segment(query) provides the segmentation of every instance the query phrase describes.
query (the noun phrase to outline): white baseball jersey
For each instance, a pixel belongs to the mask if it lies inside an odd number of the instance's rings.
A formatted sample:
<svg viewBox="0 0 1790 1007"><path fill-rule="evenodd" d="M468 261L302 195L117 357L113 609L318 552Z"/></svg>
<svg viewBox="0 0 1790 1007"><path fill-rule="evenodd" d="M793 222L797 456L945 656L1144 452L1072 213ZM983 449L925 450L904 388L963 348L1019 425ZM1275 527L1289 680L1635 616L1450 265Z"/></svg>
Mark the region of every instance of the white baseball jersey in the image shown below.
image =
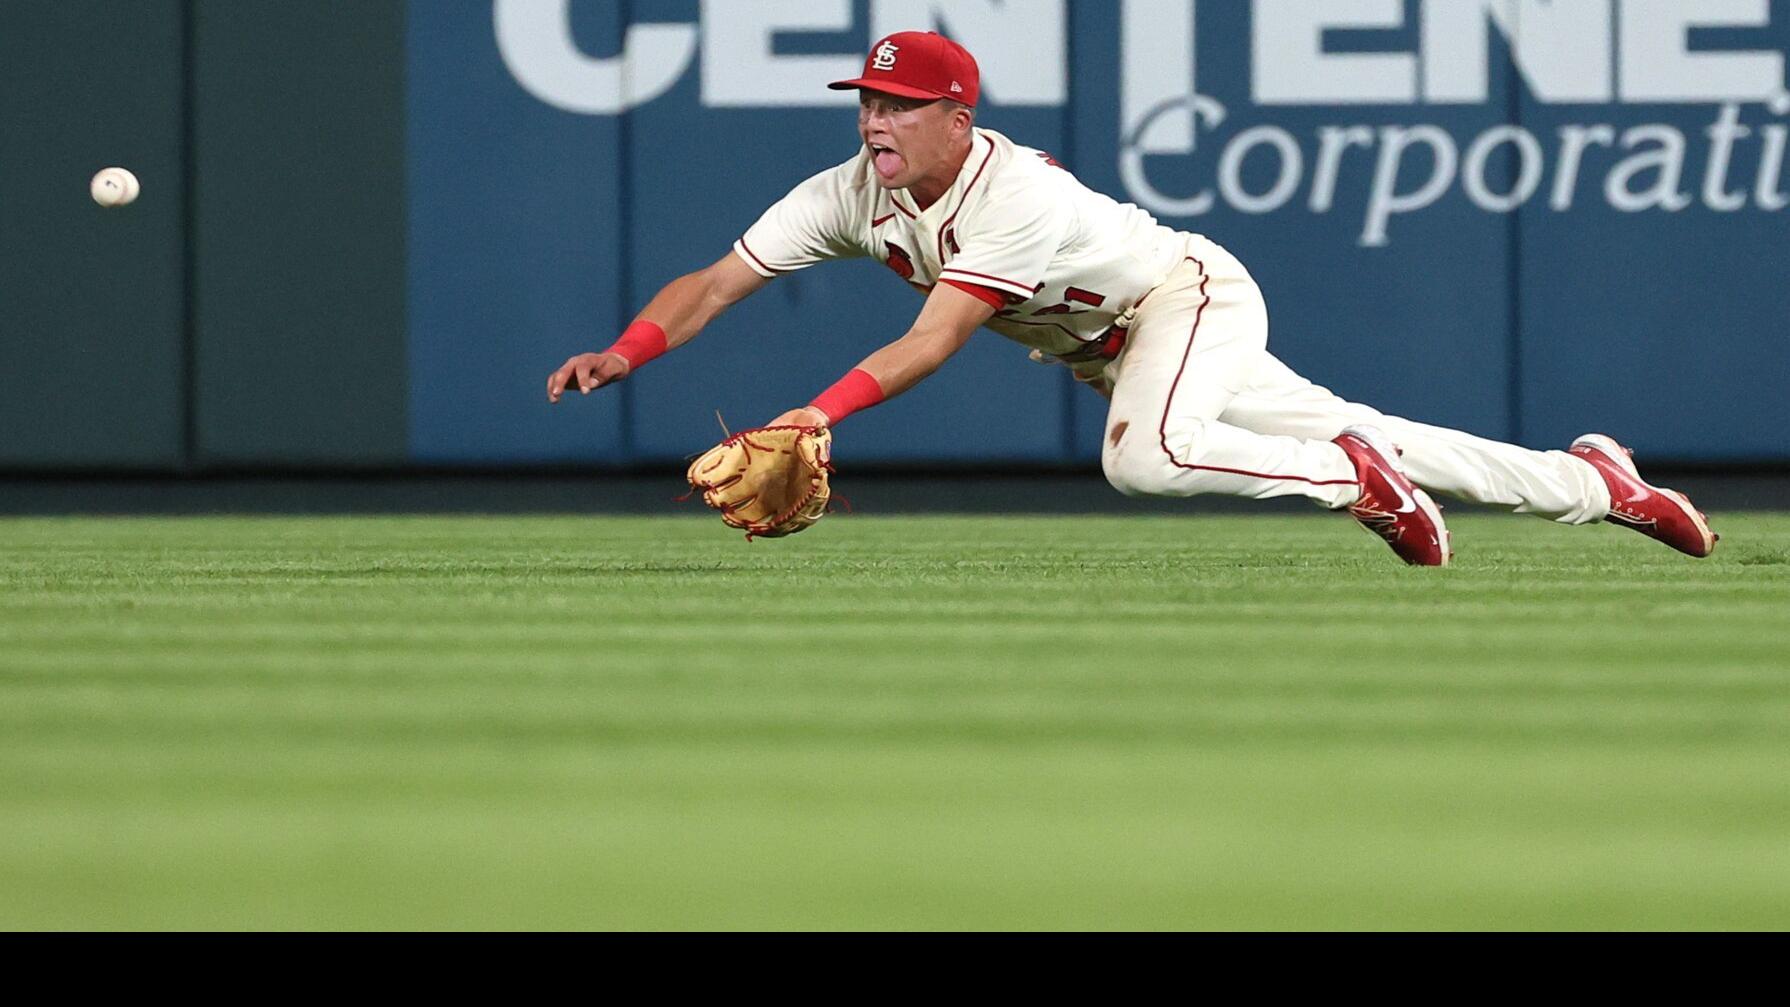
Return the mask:
<svg viewBox="0 0 1790 1007"><path fill-rule="evenodd" d="M874 256L924 293L946 279L999 291L1008 301L987 324L993 331L1048 353L1061 354L1101 335L1120 314L1162 281L1184 256L1187 236L1157 223L1146 211L1085 187L1044 152L1015 144L998 132L976 128L968 157L952 187L932 205L921 210L907 190L886 190L877 183L869 151L810 178L768 209L733 248L759 274L771 277L829 259Z"/></svg>

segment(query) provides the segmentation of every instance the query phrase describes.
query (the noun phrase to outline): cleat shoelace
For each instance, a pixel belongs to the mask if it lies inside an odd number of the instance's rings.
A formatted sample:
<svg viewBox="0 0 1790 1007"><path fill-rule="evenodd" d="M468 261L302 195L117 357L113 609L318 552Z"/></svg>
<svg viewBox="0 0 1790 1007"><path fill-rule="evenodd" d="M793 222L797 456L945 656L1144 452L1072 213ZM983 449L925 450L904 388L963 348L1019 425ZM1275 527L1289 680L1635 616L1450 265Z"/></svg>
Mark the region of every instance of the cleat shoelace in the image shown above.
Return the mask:
<svg viewBox="0 0 1790 1007"><path fill-rule="evenodd" d="M1358 522L1390 544L1396 544L1402 536L1403 530L1399 527L1396 516L1387 512L1370 509L1359 505L1350 508L1350 513Z"/></svg>

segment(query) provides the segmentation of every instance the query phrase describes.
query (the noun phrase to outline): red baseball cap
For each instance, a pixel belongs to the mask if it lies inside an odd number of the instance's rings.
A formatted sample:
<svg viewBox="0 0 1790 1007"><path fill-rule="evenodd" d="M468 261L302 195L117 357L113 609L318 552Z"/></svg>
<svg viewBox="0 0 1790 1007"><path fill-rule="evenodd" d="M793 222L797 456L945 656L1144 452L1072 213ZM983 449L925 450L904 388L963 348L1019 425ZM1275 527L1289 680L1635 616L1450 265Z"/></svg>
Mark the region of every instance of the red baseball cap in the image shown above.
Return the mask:
<svg viewBox="0 0 1790 1007"><path fill-rule="evenodd" d="M959 44L935 32L902 31L886 36L871 47L861 77L830 83L828 87L835 90L863 88L911 98L948 98L973 107L979 98L979 71L973 56Z"/></svg>

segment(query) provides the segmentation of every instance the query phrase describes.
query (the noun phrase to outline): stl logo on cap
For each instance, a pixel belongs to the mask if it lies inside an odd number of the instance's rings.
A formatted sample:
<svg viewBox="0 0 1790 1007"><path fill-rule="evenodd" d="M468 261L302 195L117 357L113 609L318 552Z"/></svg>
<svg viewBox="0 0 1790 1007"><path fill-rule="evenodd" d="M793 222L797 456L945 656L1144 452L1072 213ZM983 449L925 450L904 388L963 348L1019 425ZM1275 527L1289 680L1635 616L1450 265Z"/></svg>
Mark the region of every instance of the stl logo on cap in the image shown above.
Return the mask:
<svg viewBox="0 0 1790 1007"><path fill-rule="evenodd" d="M830 82L827 87L837 90L857 88L919 100L949 98L973 108L979 99L979 72L973 56L959 44L935 32L901 31L877 40L866 55L862 75L853 79Z"/></svg>

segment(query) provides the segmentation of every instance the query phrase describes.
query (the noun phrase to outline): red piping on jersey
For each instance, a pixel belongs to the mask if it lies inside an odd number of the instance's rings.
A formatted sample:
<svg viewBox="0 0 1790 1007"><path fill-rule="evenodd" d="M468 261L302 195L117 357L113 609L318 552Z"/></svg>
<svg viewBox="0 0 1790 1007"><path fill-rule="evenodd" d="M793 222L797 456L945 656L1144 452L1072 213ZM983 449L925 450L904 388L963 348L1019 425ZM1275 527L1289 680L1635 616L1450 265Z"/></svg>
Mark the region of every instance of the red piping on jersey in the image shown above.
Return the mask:
<svg viewBox="0 0 1790 1007"><path fill-rule="evenodd" d="M941 277L941 282L960 290L982 301L997 310L1005 307L1006 297L1004 292L982 285L964 281Z"/></svg>
<svg viewBox="0 0 1790 1007"><path fill-rule="evenodd" d="M974 186L992 158L995 149L993 141L989 141L989 149L977 171L967 185L957 206L939 229L937 235L937 245L938 259L942 264L945 260L945 236L966 202Z"/></svg>
<svg viewBox="0 0 1790 1007"><path fill-rule="evenodd" d="M1299 481L1316 486L1345 485L1359 485L1355 479L1334 480L1316 480L1301 476L1267 474L1221 467L1189 464L1180 461L1169 448L1166 437L1166 426L1173 399L1187 364L1204 310L1212 300L1206 290L1210 277L1201 261L1189 255L1184 261L1193 261L1201 272L1200 292L1202 300L1196 312L1182 360L1168 394L1159 426L1159 442L1164 453L1176 468L1192 471L1209 471L1265 479Z"/></svg>
<svg viewBox="0 0 1790 1007"><path fill-rule="evenodd" d="M740 246L752 260L763 269L769 272L776 273L780 273L785 271L775 269L767 265L751 250L742 236L739 240Z"/></svg>
<svg viewBox="0 0 1790 1007"><path fill-rule="evenodd" d="M917 214L909 210L903 205L891 194L890 201L895 208L900 211L911 219L917 219Z"/></svg>
<svg viewBox="0 0 1790 1007"><path fill-rule="evenodd" d="M873 229L880 226L893 218L896 215L892 213L882 217L874 219L871 225Z"/></svg>
<svg viewBox="0 0 1790 1007"><path fill-rule="evenodd" d="M1019 290L1025 291L1028 299L1038 291L1036 287L996 276L963 269L956 267L945 266L940 269L941 278L944 273L958 273L962 275L1009 285Z"/></svg>

